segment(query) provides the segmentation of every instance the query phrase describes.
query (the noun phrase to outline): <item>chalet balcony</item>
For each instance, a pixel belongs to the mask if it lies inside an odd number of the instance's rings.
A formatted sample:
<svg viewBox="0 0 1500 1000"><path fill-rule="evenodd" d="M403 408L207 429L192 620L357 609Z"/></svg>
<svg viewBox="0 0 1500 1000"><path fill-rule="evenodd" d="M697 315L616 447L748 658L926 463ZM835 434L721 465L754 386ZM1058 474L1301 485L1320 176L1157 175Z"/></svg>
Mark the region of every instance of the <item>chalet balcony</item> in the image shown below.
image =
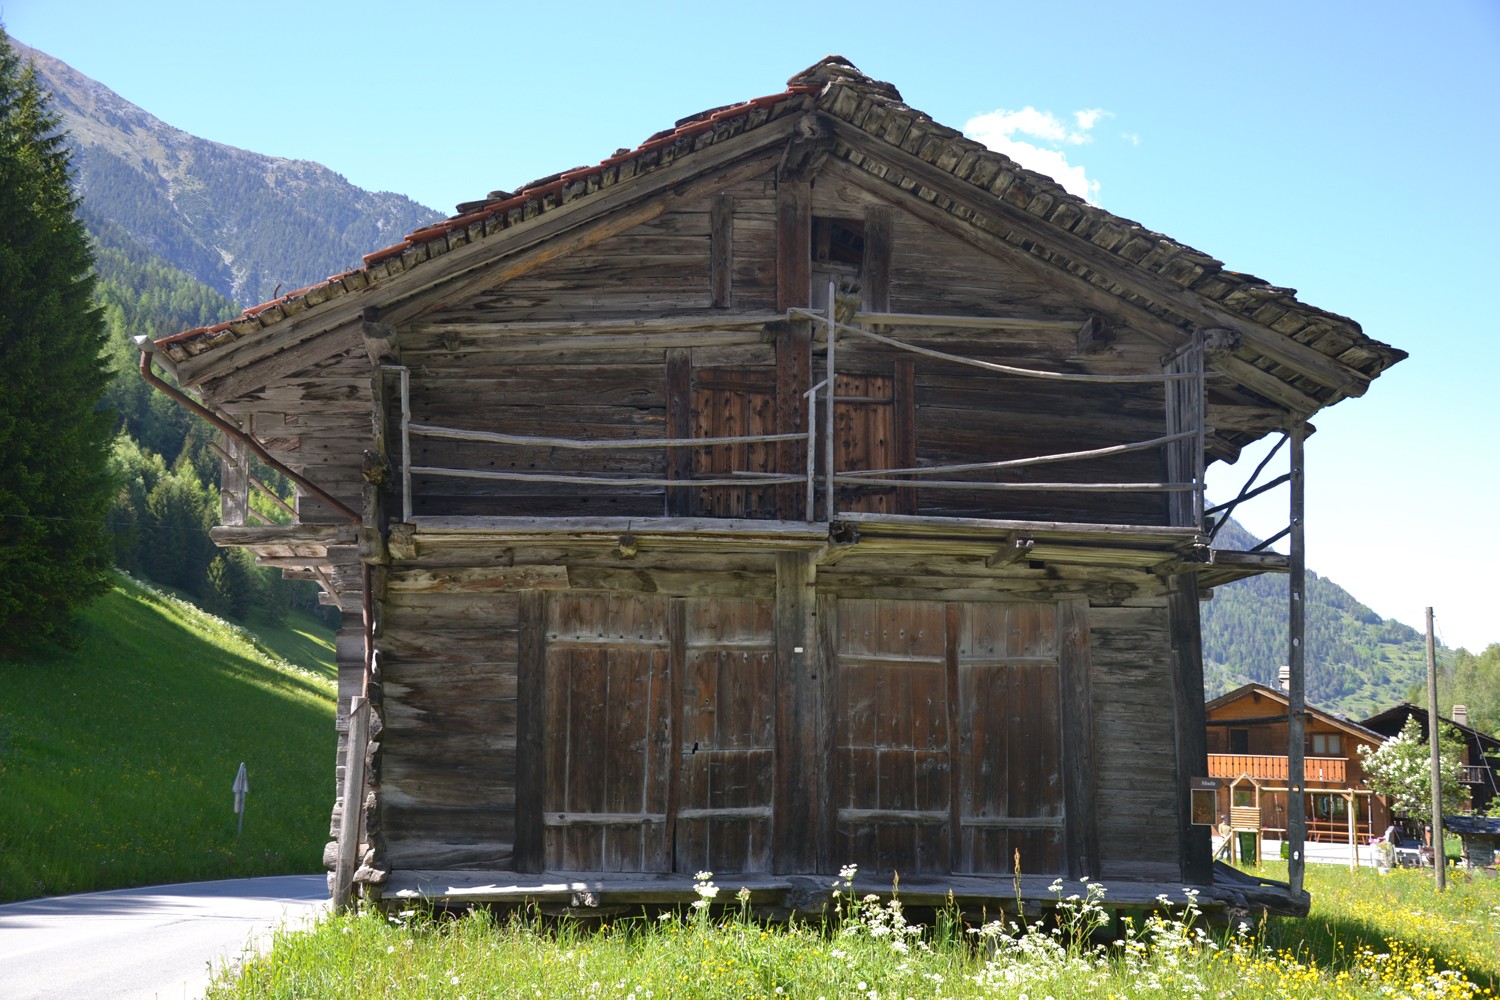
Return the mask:
<svg viewBox="0 0 1500 1000"><path fill-rule="evenodd" d="M1208 756L1208 776L1233 780L1244 775L1259 781L1287 782L1289 776L1287 756L1232 754L1210 754ZM1347 784L1347 758L1304 757L1304 776L1306 781L1314 781L1343 786Z"/></svg>
<svg viewBox="0 0 1500 1000"><path fill-rule="evenodd" d="M1494 782L1493 774L1490 768L1485 766L1466 766L1462 767L1460 777L1461 783L1471 785L1492 786Z"/></svg>

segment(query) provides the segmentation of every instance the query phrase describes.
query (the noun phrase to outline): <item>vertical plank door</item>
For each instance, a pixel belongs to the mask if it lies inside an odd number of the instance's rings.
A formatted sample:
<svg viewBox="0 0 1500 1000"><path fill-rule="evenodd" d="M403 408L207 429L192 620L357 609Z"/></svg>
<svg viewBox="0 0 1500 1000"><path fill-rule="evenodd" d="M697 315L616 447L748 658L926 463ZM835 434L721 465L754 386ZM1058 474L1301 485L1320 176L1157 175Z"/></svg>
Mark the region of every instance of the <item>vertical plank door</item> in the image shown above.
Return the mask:
<svg viewBox="0 0 1500 1000"><path fill-rule="evenodd" d="M707 870L719 873L771 871L771 841L774 792L775 680L771 638L773 606L767 599L690 599L686 602L674 856L676 872Z"/></svg>
<svg viewBox="0 0 1500 1000"><path fill-rule="evenodd" d="M667 599L653 596L559 593L549 599L546 655L544 829L546 865L551 870L617 872L670 871L668 816L669 771L672 730L672 679L667 631Z"/></svg>
<svg viewBox="0 0 1500 1000"><path fill-rule="evenodd" d="M951 870L951 758L944 604L934 602L848 599L839 601L835 646L838 693L837 698L835 800L838 804L835 845L837 863L856 863L864 872L939 873Z"/></svg>
<svg viewBox="0 0 1500 1000"><path fill-rule="evenodd" d="M979 873L1007 873L1013 871L1018 850L1022 872L1047 873L1062 871L1065 780L1062 767L1057 608L1051 603L964 603L957 606L955 644L958 700L957 797L958 836L956 871Z"/></svg>

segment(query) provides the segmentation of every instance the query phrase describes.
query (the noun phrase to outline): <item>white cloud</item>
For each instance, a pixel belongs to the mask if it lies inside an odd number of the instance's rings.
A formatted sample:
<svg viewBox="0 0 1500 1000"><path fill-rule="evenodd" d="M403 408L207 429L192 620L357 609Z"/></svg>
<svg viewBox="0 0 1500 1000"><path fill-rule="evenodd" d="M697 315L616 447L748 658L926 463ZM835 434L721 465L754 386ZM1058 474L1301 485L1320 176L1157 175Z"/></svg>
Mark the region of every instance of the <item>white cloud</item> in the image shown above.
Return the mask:
<svg viewBox="0 0 1500 1000"><path fill-rule="evenodd" d="M1071 127L1051 112L1028 106L1018 111L1000 109L975 117L965 124L964 131L966 135L1007 156L1026 168L1048 175L1067 191L1095 203L1100 186L1098 181L1089 179L1083 165L1069 163L1064 147L1082 145L1092 140L1091 130L1110 113L1098 108L1075 111Z"/></svg>

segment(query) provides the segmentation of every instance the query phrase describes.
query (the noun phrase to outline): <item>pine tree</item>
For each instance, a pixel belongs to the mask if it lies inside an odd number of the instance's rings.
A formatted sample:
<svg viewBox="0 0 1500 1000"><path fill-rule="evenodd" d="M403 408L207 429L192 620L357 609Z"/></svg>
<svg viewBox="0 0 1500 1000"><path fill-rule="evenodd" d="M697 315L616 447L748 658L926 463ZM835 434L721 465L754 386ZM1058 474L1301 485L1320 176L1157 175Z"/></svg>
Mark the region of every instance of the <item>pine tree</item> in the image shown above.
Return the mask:
<svg viewBox="0 0 1500 1000"><path fill-rule="evenodd" d="M33 71L24 67L0 28L0 380L0 657L65 639L75 611L106 589L112 550L104 523L114 491L108 465L113 419L100 403L110 375L100 355L105 345L104 321L93 302L92 254L86 230L77 217L78 202L70 187L70 153Z"/></svg>

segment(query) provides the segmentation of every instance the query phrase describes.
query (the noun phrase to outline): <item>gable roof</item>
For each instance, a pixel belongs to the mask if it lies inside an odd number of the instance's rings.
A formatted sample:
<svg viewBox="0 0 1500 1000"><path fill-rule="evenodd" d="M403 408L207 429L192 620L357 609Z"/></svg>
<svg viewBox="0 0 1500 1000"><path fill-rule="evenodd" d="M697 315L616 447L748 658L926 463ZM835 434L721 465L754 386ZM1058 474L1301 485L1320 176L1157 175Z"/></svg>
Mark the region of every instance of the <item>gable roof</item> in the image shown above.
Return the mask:
<svg viewBox="0 0 1500 1000"><path fill-rule="evenodd" d="M1427 708L1407 702L1403 702L1364 720L1363 725L1375 731L1391 736L1398 734L1410 718L1419 719L1425 733L1428 722ZM1464 724L1443 716L1439 712L1438 717L1440 722L1453 727L1461 733L1468 742L1484 754L1491 754L1500 751L1500 739Z"/></svg>
<svg viewBox="0 0 1500 1000"><path fill-rule="evenodd" d="M1171 346L1185 342L1193 329L1213 329L1211 365L1252 397L1304 416L1347 396L1362 395L1370 380L1407 355L1366 336L1353 320L1299 302L1292 289L1276 287L1254 276L1225 270L1220 261L1071 195L1049 178L1025 168L905 104L894 86L867 77L841 57L830 56L794 77L781 92L698 113L591 167L579 167L459 206L457 214L364 257L362 266L250 308L232 320L163 337L154 344L188 386L357 320L365 307L403 301L414 316L444 304L435 291L532 239L543 240L588 217L592 203L601 211L619 204L627 193L726 163L736 149L810 140L824 154L846 162L883 193L994 254L1002 254L1076 294L1094 308L1124 315L1129 324Z"/></svg>
<svg viewBox="0 0 1500 1000"><path fill-rule="evenodd" d="M1284 707L1289 706L1289 697L1266 685L1251 682L1207 702L1204 711L1209 713L1235 701L1257 694L1264 698L1269 698ZM1319 709L1311 705L1304 705L1306 711L1313 717L1326 724L1372 744L1378 745L1386 740L1383 735L1363 725Z"/></svg>

